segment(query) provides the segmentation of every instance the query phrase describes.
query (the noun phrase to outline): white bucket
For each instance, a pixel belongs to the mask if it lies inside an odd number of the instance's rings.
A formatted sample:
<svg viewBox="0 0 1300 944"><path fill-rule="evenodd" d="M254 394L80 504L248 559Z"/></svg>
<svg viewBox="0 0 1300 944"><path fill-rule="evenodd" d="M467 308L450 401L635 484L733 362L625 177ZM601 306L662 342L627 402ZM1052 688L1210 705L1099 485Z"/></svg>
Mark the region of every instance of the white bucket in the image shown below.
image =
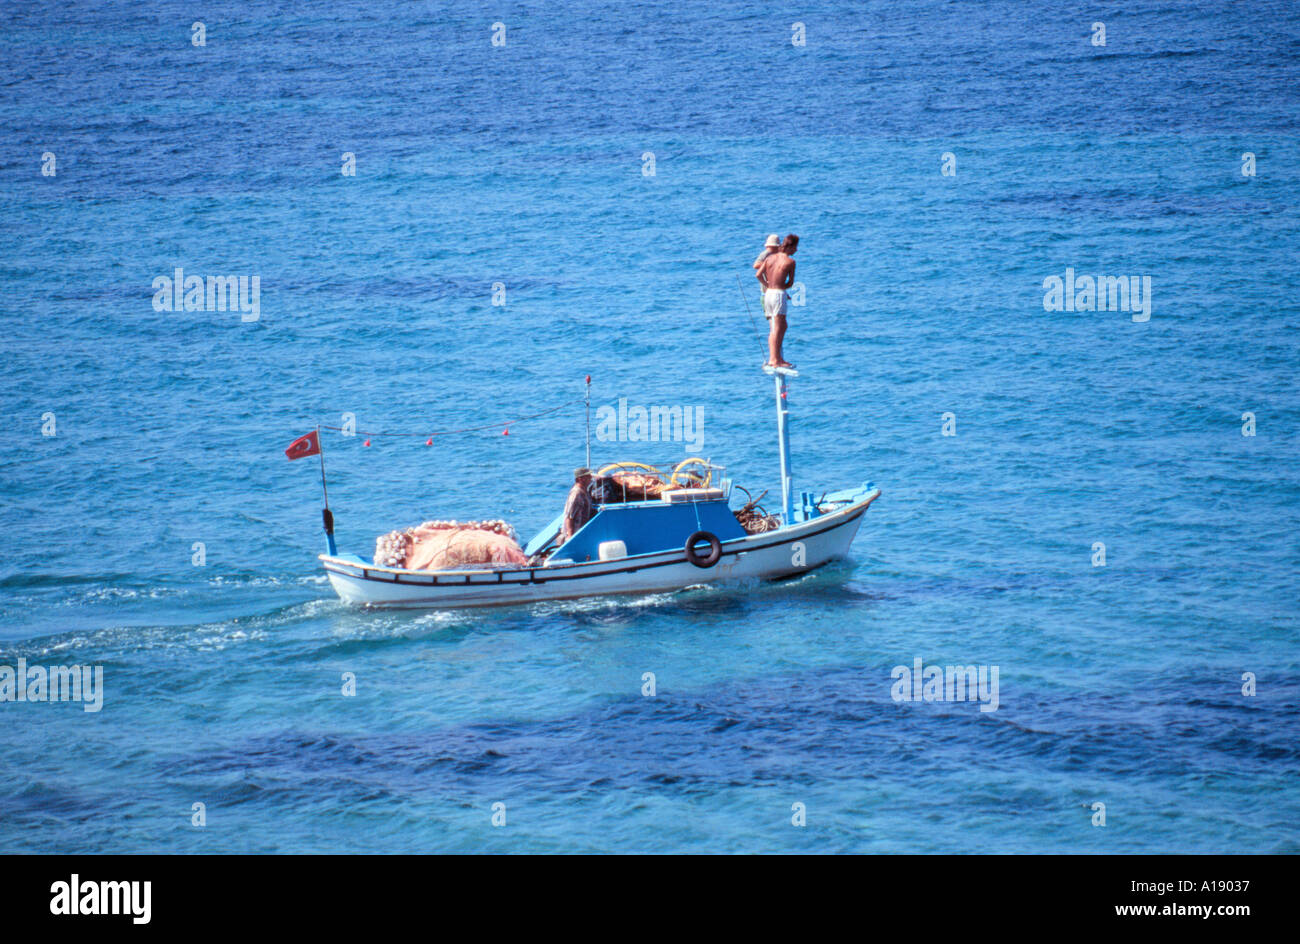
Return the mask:
<svg viewBox="0 0 1300 944"><path fill-rule="evenodd" d="M625 542L621 540L603 541L598 546L598 554L601 561L620 559L627 556L627 551Z"/></svg>

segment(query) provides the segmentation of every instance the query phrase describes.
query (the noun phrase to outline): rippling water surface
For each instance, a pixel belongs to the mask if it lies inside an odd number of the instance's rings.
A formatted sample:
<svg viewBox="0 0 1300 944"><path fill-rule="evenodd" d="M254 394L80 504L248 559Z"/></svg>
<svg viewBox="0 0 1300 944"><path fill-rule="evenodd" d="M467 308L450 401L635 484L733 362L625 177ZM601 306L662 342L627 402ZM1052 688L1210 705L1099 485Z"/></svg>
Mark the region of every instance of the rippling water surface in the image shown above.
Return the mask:
<svg viewBox="0 0 1300 944"><path fill-rule="evenodd" d="M1298 363L1300 14L1291 2L1151 4L1115 13L1064 3L815 3L798 11L808 45L791 45L793 12L744 4L424 4L179 4L10 9L0 30L0 311L5 321L0 403L11 423L0 445L0 664L103 665L104 707L0 702L0 851L469 851L1300 852ZM507 420L579 398L589 372L596 401L700 406L706 452L755 492L777 484L770 390L736 275L755 304L748 264L767 232L798 232L806 305L791 310L795 473L803 488L882 485L847 562L789 583L473 612L371 612L341 606L321 574L317 467L281 452L300 433L353 412L361 429L439 430ZM529 534L555 515L584 446L579 406L510 428L437 440L325 438L341 548L369 555L376 534L431 518L504 516ZM999 707L893 701L890 670L915 660L999 667ZM1043 311L1043 278L1066 271L1152 277L1152 314ZM260 276L260 314L155 311L152 281L179 266L192 274ZM597 443L595 460L675 461L688 455L681 444ZM1106 47L1088 41L1094 20L1106 20Z"/></svg>

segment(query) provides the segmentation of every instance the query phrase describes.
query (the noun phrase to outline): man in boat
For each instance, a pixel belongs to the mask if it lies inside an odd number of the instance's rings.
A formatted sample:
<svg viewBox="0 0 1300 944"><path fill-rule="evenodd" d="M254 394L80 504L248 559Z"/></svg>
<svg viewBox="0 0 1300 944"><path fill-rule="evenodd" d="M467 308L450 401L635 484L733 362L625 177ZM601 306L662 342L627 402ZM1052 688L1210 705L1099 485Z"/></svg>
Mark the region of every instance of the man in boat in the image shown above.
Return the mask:
<svg viewBox="0 0 1300 944"><path fill-rule="evenodd" d="M574 471L574 484L568 495L564 511L564 518L561 531L561 543L566 542L591 519L594 513L594 507L587 489L592 479L592 472L583 466Z"/></svg>
<svg viewBox="0 0 1300 944"><path fill-rule="evenodd" d="M782 357L782 346L787 327L786 317L788 302L787 290L794 285L795 262L792 257L797 249L798 235L788 234L779 249L764 260L758 274L759 281L764 287L764 312L771 325L769 337L769 357L764 366L790 368L794 366Z"/></svg>

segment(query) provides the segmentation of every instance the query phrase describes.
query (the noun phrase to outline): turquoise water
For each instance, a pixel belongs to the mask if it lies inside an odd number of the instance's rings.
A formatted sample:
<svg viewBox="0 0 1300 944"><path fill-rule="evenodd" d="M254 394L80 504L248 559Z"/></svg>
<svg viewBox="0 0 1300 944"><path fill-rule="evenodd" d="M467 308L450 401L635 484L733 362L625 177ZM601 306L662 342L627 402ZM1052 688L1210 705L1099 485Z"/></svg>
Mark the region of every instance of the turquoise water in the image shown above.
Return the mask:
<svg viewBox="0 0 1300 944"><path fill-rule="evenodd" d="M1290 3L1155 5L1115 16L1068 4L815 4L801 13L808 45L790 45L792 15L731 2L681 8L382 3L309 12L285 5L12 10L0 31L2 405L11 425L0 449L0 665L103 665L104 706L0 702L0 851L533 851L1300 852L1297 358L1299 13ZM374 612L341 606L321 574L318 466L284 460L283 447L318 423L421 432L499 423L580 398L589 373L595 401L700 408L705 452L756 493L777 483L770 381L760 373L749 263L771 231L798 233L806 304L790 310L796 484L818 491L873 480L883 488L845 563L789 583L473 612ZM583 455L583 413L577 405L512 428L438 439L325 436L340 548L369 556L377 534L434 517L507 517L527 536L552 518ZM998 666L1000 707L893 701L891 669L924 663ZM1150 321L1119 311L1044 311L1044 279L1066 271L1151 277ZM174 271L260 277L260 319L228 311L155 311L153 280ZM594 442L594 460L678 461L690 454L681 443ZM194 18L205 18L207 46L190 45ZM1107 21L1107 46L1088 42L1096 18ZM493 21L507 23L506 46L490 45Z"/></svg>

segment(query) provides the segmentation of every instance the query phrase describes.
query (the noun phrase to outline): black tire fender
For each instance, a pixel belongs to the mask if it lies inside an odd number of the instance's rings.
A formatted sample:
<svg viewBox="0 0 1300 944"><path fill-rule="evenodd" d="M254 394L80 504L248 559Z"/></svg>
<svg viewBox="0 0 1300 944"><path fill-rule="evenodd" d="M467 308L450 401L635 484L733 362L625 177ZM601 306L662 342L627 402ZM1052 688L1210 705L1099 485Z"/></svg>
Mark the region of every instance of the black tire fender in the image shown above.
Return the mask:
<svg viewBox="0 0 1300 944"><path fill-rule="evenodd" d="M694 565L701 568L709 568L717 564L720 559L722 551L720 541L716 535L708 531L700 530L691 534L688 538L685 545L686 558ZM707 542L709 546L707 553L701 554L695 546L702 542Z"/></svg>

